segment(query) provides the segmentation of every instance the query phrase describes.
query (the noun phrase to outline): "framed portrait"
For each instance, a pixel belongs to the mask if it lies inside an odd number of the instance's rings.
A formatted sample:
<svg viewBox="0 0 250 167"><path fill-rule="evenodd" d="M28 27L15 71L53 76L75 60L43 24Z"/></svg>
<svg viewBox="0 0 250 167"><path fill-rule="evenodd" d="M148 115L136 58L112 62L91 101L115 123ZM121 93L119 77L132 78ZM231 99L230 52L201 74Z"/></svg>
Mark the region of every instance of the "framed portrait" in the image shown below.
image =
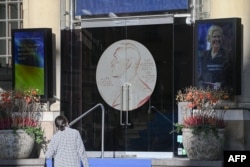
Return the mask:
<svg viewBox="0 0 250 167"><path fill-rule="evenodd" d="M195 24L195 46L195 73L194 77L195 85L200 88L226 89L232 93L232 95L237 95L241 94L241 71L242 49L242 27L240 18L222 18L224 19L219 19L197 20Z"/></svg>

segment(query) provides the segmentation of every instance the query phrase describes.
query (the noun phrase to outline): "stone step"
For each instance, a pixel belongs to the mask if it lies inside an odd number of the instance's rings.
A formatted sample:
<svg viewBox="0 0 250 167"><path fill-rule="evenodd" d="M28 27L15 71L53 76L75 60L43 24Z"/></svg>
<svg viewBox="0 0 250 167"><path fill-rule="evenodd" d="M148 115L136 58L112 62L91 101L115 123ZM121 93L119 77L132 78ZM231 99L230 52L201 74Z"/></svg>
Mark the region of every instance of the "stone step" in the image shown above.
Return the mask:
<svg viewBox="0 0 250 167"><path fill-rule="evenodd" d="M223 167L223 161L192 161L187 158L176 158L156 159L148 159L144 162L143 159L131 158L101 158L89 158L90 166L91 167L106 167L110 165L112 165L112 167L121 167L121 161L123 162L122 164L126 164L126 163L130 164L130 167L135 167L132 165L137 163L136 167L138 167L138 164L140 164L144 167L149 167L147 166L156 167ZM41 159L24 159L4 160L0 160L0 167L44 167L45 163L45 159L39 158ZM145 162L149 160L150 160L150 164L149 164Z"/></svg>
<svg viewBox="0 0 250 167"><path fill-rule="evenodd" d="M17 159L5 160L1 160L0 158L0 167L44 167L45 161L45 159L41 158L37 158L33 159Z"/></svg>
<svg viewBox="0 0 250 167"><path fill-rule="evenodd" d="M223 167L223 161L206 161L194 160L190 160L187 158L179 158L173 157L175 158L158 159L152 159L151 163L152 165L152 167Z"/></svg>

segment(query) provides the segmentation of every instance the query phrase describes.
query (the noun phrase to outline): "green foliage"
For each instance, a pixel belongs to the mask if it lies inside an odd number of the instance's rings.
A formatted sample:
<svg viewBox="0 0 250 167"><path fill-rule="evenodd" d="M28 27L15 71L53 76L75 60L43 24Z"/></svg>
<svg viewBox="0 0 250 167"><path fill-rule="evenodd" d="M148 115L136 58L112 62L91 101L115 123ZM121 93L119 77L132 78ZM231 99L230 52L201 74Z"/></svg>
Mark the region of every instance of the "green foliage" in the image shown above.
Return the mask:
<svg viewBox="0 0 250 167"><path fill-rule="evenodd" d="M179 133L180 133L184 127L184 125L183 124L175 123L174 122L174 127L175 127L177 128L173 130L169 133L171 134L172 133L176 133L174 132Z"/></svg>
<svg viewBox="0 0 250 167"><path fill-rule="evenodd" d="M200 135L203 131L206 137L207 136L211 133L209 132L212 132L214 136L219 137L218 135L218 131L219 129L215 126L207 125L203 126L204 125L200 126L188 127L192 129L192 133L195 135Z"/></svg>
<svg viewBox="0 0 250 167"><path fill-rule="evenodd" d="M206 125L193 126L185 127L183 124L175 123L174 126L176 128L169 133L179 133L181 132L183 128L187 128L191 129L193 134L195 135L199 135L204 132L205 136L208 136L210 133L211 132L213 133L215 137L219 137L218 133L219 129L216 126Z"/></svg>
<svg viewBox="0 0 250 167"><path fill-rule="evenodd" d="M44 132L41 128L42 127L25 127L24 129L27 134L33 136L34 134L35 138L35 142L38 144L41 144L45 141Z"/></svg>

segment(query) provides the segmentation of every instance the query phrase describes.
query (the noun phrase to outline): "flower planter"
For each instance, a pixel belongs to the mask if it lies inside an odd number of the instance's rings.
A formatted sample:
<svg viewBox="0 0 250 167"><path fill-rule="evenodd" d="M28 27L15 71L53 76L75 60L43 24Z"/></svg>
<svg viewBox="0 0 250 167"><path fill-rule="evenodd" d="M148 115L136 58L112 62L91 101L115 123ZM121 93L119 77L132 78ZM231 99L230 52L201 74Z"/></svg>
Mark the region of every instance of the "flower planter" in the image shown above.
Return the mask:
<svg viewBox="0 0 250 167"><path fill-rule="evenodd" d="M219 129L218 132L218 136L215 136L213 132L212 131L207 134L203 132L199 133L201 134L196 135L192 133L192 129L184 128L182 129L183 141L183 145L185 150L186 150L188 158L191 160L219 160L222 158L224 146L224 129Z"/></svg>
<svg viewBox="0 0 250 167"><path fill-rule="evenodd" d="M34 137L33 137L29 135L23 130L15 130L17 131L9 130L0 130L0 154L0 159L14 159L29 158L34 146L35 140L34 142Z"/></svg>

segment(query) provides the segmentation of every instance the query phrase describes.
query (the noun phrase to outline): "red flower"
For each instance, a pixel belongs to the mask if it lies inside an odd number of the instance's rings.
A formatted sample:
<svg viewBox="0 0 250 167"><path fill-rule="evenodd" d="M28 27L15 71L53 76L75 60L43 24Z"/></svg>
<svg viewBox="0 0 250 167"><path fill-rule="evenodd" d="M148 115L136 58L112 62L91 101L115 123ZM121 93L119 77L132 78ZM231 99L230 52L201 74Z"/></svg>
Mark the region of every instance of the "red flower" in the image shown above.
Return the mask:
<svg viewBox="0 0 250 167"><path fill-rule="evenodd" d="M214 109L214 107L219 100L222 99L229 99L229 95L227 91L225 90L204 89L200 89L195 87L189 87L182 90L178 90L176 98L177 102L189 102L185 108L184 106L184 115L183 124L181 124L185 127L194 128L194 129L198 127L202 129L206 129L208 127L223 128L224 126L223 113L217 113L217 110Z"/></svg>
<svg viewBox="0 0 250 167"><path fill-rule="evenodd" d="M0 129L24 128L27 127L35 127L39 126L38 122L39 116L38 118L36 114L38 114L42 110L40 102L40 98L38 94L38 90L34 89L29 89L27 90L22 91L16 90L12 90L4 91L0 92Z"/></svg>

